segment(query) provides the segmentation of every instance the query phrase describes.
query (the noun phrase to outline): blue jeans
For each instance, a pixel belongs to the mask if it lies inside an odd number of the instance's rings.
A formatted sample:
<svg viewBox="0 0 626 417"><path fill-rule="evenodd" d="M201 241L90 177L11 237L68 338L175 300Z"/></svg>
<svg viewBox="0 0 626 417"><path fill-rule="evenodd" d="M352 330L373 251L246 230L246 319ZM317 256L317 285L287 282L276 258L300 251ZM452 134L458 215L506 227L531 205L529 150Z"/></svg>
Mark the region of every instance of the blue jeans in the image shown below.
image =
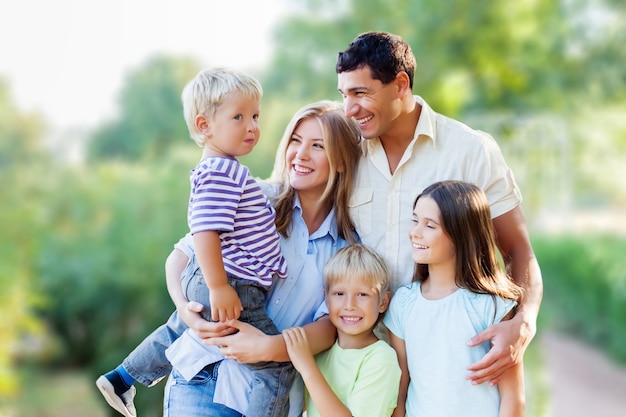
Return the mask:
<svg viewBox="0 0 626 417"><path fill-rule="evenodd" d="M221 362L217 362L206 367L190 381L186 381L174 368L165 387L164 402L164 417L244 417L243 415L223 405L219 404L213 402L216 386L219 366Z"/></svg>
<svg viewBox="0 0 626 417"><path fill-rule="evenodd" d="M136 381L146 386L154 385L171 372L172 367L165 355L165 351L174 341L180 337L187 327L175 310L166 323L155 330L140 343L123 361L123 366ZM181 276L181 285L188 298L190 293L196 293L192 285L207 285L197 279L200 269L193 255Z"/></svg>
<svg viewBox="0 0 626 417"><path fill-rule="evenodd" d="M174 311L165 325L160 326L138 345L123 361L124 368L139 382L147 386L154 385L173 370L165 355L165 350L188 328ZM254 380L250 397L248 417L267 416L275 417L288 415L289 407L289 391L295 378L295 370L291 363L262 362L255 364L245 364L254 372ZM244 308L239 320L249 323L267 334L274 335L280 333L266 314L265 307L267 289L248 281L228 276L229 283L237 292ZM208 289L196 260L192 257L181 277L183 289L188 299L202 303L205 307L205 312L210 316L209 296ZM218 366L211 370L214 377L213 386L202 394L203 399L199 403L198 407L210 411L210 416L223 412L225 416L239 416L240 414L226 407L212 402ZM187 403L195 403L199 398L195 392L200 388L196 380L207 381L204 370L187 384L178 383L174 393L193 399L179 404L184 407L196 407ZM185 381L175 370L169 381ZM166 390L165 406L167 411L169 384ZM176 410L178 402L175 397L170 400ZM172 416L188 415L177 412ZM206 401L206 396L210 396L210 401Z"/></svg>

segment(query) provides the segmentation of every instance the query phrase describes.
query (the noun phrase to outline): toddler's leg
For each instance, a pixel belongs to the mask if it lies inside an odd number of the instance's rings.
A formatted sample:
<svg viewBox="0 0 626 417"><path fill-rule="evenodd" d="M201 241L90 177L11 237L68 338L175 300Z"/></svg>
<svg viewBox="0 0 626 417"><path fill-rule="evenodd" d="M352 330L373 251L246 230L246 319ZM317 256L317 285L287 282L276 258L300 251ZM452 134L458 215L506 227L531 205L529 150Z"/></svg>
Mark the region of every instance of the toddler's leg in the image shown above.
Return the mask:
<svg viewBox="0 0 626 417"><path fill-rule="evenodd" d="M249 398L249 406L245 417L283 417L289 415L289 393L295 379L296 372L291 362L265 362L248 365L253 372L252 389ZM243 280L238 280L230 284L236 289L244 308L239 320L247 322L269 335L277 335L279 331L267 315L265 308L267 289Z"/></svg>
<svg viewBox="0 0 626 417"><path fill-rule="evenodd" d="M171 366L165 355L165 351L182 333L187 327L175 311L169 318L167 323L159 327L141 342L124 360L122 364L115 369L99 377L95 383L109 405L126 417L137 417L133 401L136 391L133 385L136 380L146 386L154 385L171 371Z"/></svg>

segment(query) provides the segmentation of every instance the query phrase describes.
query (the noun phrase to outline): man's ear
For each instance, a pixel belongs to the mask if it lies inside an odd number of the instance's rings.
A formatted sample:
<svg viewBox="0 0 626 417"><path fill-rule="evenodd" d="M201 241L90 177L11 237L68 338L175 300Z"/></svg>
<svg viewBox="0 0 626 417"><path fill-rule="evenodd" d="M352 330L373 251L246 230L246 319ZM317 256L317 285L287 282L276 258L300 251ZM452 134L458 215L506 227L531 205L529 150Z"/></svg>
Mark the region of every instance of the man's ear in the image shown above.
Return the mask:
<svg viewBox="0 0 626 417"><path fill-rule="evenodd" d="M386 311L389 306L391 295L390 291L387 291L387 292L381 300L379 306L379 313L383 313Z"/></svg>
<svg viewBox="0 0 626 417"><path fill-rule="evenodd" d="M211 135L211 126L210 122L206 116L201 114L196 116L195 121L195 125L197 130L202 134L207 137Z"/></svg>
<svg viewBox="0 0 626 417"><path fill-rule="evenodd" d="M401 70L396 76L395 81L398 97L403 98L408 94L412 95L409 77L407 73Z"/></svg>

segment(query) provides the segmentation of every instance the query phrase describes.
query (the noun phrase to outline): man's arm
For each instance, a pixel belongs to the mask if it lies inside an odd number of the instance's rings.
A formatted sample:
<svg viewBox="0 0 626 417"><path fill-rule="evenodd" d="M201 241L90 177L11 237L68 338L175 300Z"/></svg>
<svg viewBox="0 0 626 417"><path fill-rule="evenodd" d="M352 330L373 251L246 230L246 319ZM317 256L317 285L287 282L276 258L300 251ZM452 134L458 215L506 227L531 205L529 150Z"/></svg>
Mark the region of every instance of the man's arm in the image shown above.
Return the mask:
<svg viewBox="0 0 626 417"><path fill-rule="evenodd" d="M473 383L478 384L488 381L492 384L497 384L504 372L522 361L523 355L526 349L536 332L536 324L543 293L543 288L541 272L530 242L523 212L520 205L512 210L498 217L493 219L498 247L506 265L507 272L518 285L522 287L524 292L516 314L511 320L499 323L491 326L471 339L467 344L474 346L489 340L492 344L491 350L479 361L468 367L471 372L468 377Z"/></svg>

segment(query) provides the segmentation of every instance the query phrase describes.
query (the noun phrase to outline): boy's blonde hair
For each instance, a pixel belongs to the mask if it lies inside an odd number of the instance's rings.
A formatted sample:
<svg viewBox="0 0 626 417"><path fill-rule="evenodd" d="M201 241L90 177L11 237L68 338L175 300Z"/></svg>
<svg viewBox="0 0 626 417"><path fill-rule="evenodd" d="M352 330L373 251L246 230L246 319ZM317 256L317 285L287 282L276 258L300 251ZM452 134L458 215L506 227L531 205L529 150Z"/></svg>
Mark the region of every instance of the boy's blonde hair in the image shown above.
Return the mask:
<svg viewBox="0 0 626 417"><path fill-rule="evenodd" d="M260 100L263 93L261 85L257 79L247 74L226 68L214 68L201 70L184 88L181 96L184 116L191 138L202 148L207 138L196 129L196 116L203 115L208 118L212 118L223 103L225 97L234 92L238 92L254 100Z"/></svg>
<svg viewBox="0 0 626 417"><path fill-rule="evenodd" d="M325 291L327 292L332 284L349 281L355 277L364 280L369 286L378 292L380 298L384 297L390 290L390 274L389 269L385 261L380 254L370 247L360 243L347 246L336 252L326 264L323 271Z"/></svg>

